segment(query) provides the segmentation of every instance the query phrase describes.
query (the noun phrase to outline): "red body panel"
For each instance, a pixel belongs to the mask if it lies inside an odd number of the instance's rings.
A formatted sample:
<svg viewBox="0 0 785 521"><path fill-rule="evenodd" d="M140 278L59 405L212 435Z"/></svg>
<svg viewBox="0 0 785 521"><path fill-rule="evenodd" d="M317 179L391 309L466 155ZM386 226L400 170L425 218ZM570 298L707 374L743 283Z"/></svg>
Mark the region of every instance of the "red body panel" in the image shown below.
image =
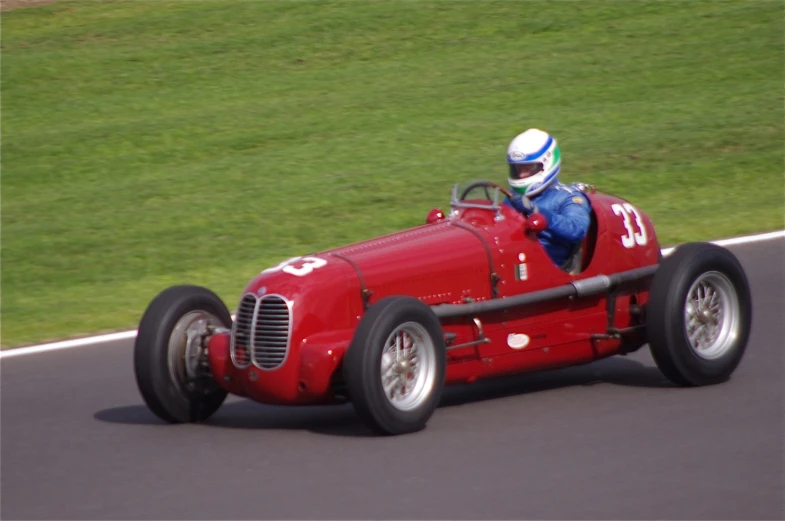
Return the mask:
<svg viewBox="0 0 785 521"><path fill-rule="evenodd" d="M404 294L415 296L430 305L451 302L458 302L467 297L477 300L490 299L490 268L486 249L481 239L468 226L462 227L459 222L444 221L329 251L327 255L338 255L349 260L361 276L364 287L370 291L369 300L370 305L387 296Z"/></svg>
<svg viewBox="0 0 785 521"><path fill-rule="evenodd" d="M303 275L291 275L278 267L263 271L247 285L244 294L265 295L280 295L290 303L292 320L290 326L291 335L288 352L282 366L271 370L252 365L241 369L230 362L216 380L231 392L267 403L313 403L329 399L329 380L340 360L330 349L341 355L351 339L354 327L362 314L363 308L360 286L355 272L345 260L333 257L323 256L326 264ZM291 262L288 266L302 270L309 260ZM213 337L209 346L210 355L213 359L213 344L220 342ZM223 352L225 343L222 339L219 358L226 358ZM229 337L229 333L217 336Z"/></svg>
<svg viewBox="0 0 785 521"><path fill-rule="evenodd" d="M570 282L658 263L660 249L649 217L619 198L597 193L587 194L594 210L594 223L584 244L586 269L574 276L554 265L533 233L525 233L525 218L512 209L457 208L443 219L436 211L428 215L431 223L401 232L284 262L259 274L246 287L245 294L279 296L287 301L291 312L289 347L284 361L278 368L236 367L230 355L230 334L214 335L209 345L210 360L216 380L230 392L268 403L324 403L341 399L341 360L366 307L389 295L411 295L430 305L484 301L562 286ZM444 333L453 337L450 346L476 341L482 333L487 342L448 350L447 384L496 375L585 363L639 346L644 340L637 334L608 335L609 328L623 330L639 324L637 308L646 303L648 284L641 282L610 293L485 314L481 317L442 319Z"/></svg>

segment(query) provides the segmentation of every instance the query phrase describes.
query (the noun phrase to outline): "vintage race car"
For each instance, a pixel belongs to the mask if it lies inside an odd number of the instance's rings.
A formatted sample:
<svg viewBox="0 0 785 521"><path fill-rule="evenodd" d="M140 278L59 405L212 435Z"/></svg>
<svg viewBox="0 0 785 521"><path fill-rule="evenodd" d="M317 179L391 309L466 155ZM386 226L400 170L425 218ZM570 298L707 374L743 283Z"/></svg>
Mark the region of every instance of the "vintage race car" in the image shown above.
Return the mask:
<svg viewBox="0 0 785 521"><path fill-rule="evenodd" d="M433 209L421 226L339 248L289 259L263 271L252 279L239 299L234 319L218 295L200 286L170 286L152 301L141 320L134 351L136 381L146 403L157 416L169 422L203 422L219 408L228 393L271 404L323 404L352 402L361 419L377 433L398 434L422 429L438 405L444 386L499 375L565 367L632 352L648 344L661 373L678 385L697 386L723 382L733 373L745 350L751 325L751 297L746 275L732 252L709 243L685 243L663 259L651 219L641 210L625 200L579 185L592 206L592 225L584 241L576 247L568 266L555 266L536 237L548 225L538 213L527 218L501 202L507 191L494 183L482 181L453 188L450 213Z"/></svg>

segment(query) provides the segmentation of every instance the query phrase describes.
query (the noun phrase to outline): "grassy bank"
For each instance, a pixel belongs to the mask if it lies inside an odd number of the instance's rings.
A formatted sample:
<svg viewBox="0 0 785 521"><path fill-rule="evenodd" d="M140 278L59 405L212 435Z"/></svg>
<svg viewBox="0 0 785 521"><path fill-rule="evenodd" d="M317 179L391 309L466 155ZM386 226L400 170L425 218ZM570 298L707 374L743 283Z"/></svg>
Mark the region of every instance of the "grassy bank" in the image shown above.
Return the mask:
<svg viewBox="0 0 785 521"><path fill-rule="evenodd" d="M134 326L152 296L168 285L185 282L210 286L233 308L244 283L259 270L281 259L421 223L429 207L447 205L451 183L469 178L505 179L504 151L511 137L531 125L551 130L562 144L564 181L585 181L631 200L652 216L663 244L783 228L783 97L782 2L773 1L610 2L420 1L365 2L183 1L64 2L2 14L2 346Z"/></svg>

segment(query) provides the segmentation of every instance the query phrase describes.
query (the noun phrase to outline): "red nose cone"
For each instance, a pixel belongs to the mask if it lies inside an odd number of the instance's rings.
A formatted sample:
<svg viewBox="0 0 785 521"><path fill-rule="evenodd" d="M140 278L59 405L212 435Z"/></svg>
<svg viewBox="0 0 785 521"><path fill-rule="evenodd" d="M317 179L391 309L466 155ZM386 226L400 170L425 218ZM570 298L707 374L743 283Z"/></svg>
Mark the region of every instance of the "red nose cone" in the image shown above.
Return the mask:
<svg viewBox="0 0 785 521"><path fill-rule="evenodd" d="M544 231L547 227L547 219L543 215L536 213L529 215L526 227L528 231L535 232L539 232Z"/></svg>
<svg viewBox="0 0 785 521"><path fill-rule="evenodd" d="M426 220L427 223L430 224L437 222L445 218L444 213L439 208L433 208L428 214Z"/></svg>

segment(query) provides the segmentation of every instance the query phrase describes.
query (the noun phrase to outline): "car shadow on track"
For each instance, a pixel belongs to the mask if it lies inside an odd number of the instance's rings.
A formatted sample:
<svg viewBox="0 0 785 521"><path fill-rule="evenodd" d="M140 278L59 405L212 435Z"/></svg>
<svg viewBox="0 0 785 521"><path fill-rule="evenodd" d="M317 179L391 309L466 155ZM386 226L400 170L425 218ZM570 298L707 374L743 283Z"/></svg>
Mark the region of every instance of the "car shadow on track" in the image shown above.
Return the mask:
<svg viewBox="0 0 785 521"><path fill-rule="evenodd" d="M577 386L590 386L600 384L611 384L624 386L648 388L669 388L676 387L655 367L646 366L637 361L617 356L584 365L546 371L541 371L525 374L517 374L476 381L477 383L457 385L446 389L439 407L445 407L532 393Z"/></svg>
<svg viewBox="0 0 785 521"><path fill-rule="evenodd" d="M362 424L350 404L317 406L282 406L262 404L244 399L234 399L226 403L209 419L200 424L204 426L240 429L267 430L308 430L316 432L329 431L334 427L352 430L352 426L357 426L358 435L367 435L368 431ZM103 422L132 425L170 425L154 415L144 404L104 409L94 414L94 418Z"/></svg>
<svg viewBox="0 0 785 521"><path fill-rule="evenodd" d="M505 376L446 388L439 408L448 407L570 387L604 384L653 388L666 388L673 387L657 369L626 358L614 357L587 365L543 372ZM218 412L201 425L224 428L263 430L303 430L321 434L354 437L368 437L373 435L359 419L350 404L323 406L280 406L261 404L248 400L232 398L220 408ZM143 404L104 409L93 416L100 421L119 424L142 425L168 425L159 419Z"/></svg>

